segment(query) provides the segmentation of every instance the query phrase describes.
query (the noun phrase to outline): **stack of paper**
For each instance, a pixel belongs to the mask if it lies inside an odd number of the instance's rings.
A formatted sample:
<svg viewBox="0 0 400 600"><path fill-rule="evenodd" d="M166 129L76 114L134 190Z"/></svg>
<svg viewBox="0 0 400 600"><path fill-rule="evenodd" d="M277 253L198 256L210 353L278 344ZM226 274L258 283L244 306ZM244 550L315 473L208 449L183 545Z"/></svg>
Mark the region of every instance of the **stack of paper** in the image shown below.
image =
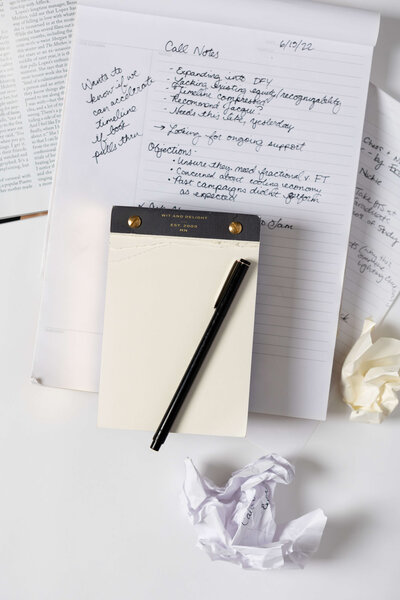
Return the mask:
<svg viewBox="0 0 400 600"><path fill-rule="evenodd" d="M108 230L111 206L116 203L251 212L262 215L263 225L252 376L251 410L317 419L325 418L332 364L372 52L379 21L375 14L315 4L283 4L272 2L268 4L268 32L79 6L49 228L44 290L33 375L42 384L94 391L98 389Z"/></svg>

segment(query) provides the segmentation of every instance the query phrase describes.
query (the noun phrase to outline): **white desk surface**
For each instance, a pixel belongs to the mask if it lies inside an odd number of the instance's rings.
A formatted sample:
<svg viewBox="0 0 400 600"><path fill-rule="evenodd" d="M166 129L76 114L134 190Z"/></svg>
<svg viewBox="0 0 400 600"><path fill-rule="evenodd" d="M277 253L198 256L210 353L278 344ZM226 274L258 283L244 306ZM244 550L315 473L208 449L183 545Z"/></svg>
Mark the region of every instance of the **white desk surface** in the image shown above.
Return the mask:
<svg viewBox="0 0 400 600"><path fill-rule="evenodd" d="M264 417L266 426L274 431L264 439L259 430L248 440L172 435L158 455L148 449L150 434L96 429L97 395L46 388L29 383L29 379L40 296L40 269L46 217L0 225L0 280L3 286L0 301L0 365L1 385L0 408L0 600L174 600L262 598L316 600L395 600L399 599L400 570L398 564L400 526L398 460L400 453L400 409L380 427L349 423L346 408L332 395L328 420L313 431L306 427L296 435L294 430L286 437L280 420ZM213 562L195 546L195 534L180 505L179 494L183 479L183 459L188 454L206 475L223 484L232 471L270 451L278 451L295 463L298 472L294 484L278 491L278 518L284 520L321 506L329 518L319 552L304 570L249 572L224 562ZM400 100L400 5L397 1L357 0L345 3L382 10L383 20L372 72L372 80Z"/></svg>

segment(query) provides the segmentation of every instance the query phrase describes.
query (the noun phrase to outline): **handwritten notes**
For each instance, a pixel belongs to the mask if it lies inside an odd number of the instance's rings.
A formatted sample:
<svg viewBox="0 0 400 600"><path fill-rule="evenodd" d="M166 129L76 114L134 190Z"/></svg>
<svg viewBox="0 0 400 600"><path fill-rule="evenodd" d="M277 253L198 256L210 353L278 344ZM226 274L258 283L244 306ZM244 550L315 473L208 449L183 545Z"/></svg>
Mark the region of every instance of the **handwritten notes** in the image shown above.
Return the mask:
<svg viewBox="0 0 400 600"><path fill-rule="evenodd" d="M137 96L145 91L154 82L150 75L143 78L136 69L127 72L121 67L114 66L109 72L103 72L93 78L87 77L81 84L82 89L86 94L86 102L92 109L94 132L92 141L93 147L92 157L98 165L101 158L121 148L142 134L133 127L135 114L138 110L138 105L135 101Z"/></svg>
<svg viewBox="0 0 400 600"><path fill-rule="evenodd" d="M248 211L260 214L263 220L263 229L255 336L251 407L255 410L304 416L323 416L326 404L320 412L313 396L316 382L327 397L345 250L351 207L351 183L354 179L358 150L351 136L359 140L354 113L362 86L363 57L352 57L344 77L328 44L310 40L307 50L290 50L282 36L270 34L266 52L246 57L246 52L218 46L218 57L195 62L190 44L183 57L178 48L186 47L171 38L164 42L152 62L155 84L148 100L148 125L144 134L136 199L143 204L173 202L185 207ZM321 77L322 61L332 72ZM242 34L244 49L250 44L249 38ZM306 411L304 398L308 395L311 399Z"/></svg>
<svg viewBox="0 0 400 600"><path fill-rule="evenodd" d="M359 336L365 319L369 317L377 323L382 319L400 291L400 204L399 200L400 184L400 106L394 100L371 84L368 99L356 188L344 286L340 315L338 337L335 359L341 365L345 355Z"/></svg>
<svg viewBox="0 0 400 600"><path fill-rule="evenodd" d="M356 44L350 34L348 40L323 39L317 22L312 35L269 32L81 7L78 12L78 43L72 63L60 157L47 266L47 283L43 302L41 332L56 354L63 351L53 330L63 330L63 345L79 343L88 364L78 370L72 364L68 379L75 378L84 389L97 389L99 335L101 331L110 207L115 203L259 213L263 226L256 319L251 400L252 410L309 418L325 418L359 149L372 50L371 40ZM54 281L67 254L74 257L75 271L58 283L57 294L71 298L64 315L55 301ZM44 362L39 338L36 373L44 380ZM68 289L72 287L86 291L75 299ZM63 238L63 251L57 252L58 236ZM88 244L87 222L93 225Z"/></svg>

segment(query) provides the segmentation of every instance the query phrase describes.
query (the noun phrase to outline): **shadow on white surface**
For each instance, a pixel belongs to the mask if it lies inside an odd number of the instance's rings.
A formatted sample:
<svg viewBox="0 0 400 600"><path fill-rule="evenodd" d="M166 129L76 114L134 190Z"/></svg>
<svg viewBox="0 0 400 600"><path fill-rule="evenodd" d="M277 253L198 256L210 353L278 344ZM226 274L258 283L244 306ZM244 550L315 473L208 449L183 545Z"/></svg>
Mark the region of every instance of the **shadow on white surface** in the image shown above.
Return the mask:
<svg viewBox="0 0 400 600"><path fill-rule="evenodd" d="M324 511L324 506L318 506L310 497L309 488L317 486L319 481L324 486L324 481L334 476L322 461L313 460L305 456L291 457L296 470L296 476L294 482L288 486L278 486L275 497L277 505L276 517L277 523L296 518L317 508L322 508ZM365 535L368 539L368 531L372 524L373 516L370 511L364 509L356 510L352 507L348 512L331 515L327 514L328 520L322 538L320 547L312 559L321 561L336 560L352 551L356 552L361 540Z"/></svg>
<svg viewBox="0 0 400 600"><path fill-rule="evenodd" d="M320 547L314 558L316 560L322 561L337 559L342 554L351 551L357 552L357 549L364 534L368 538L367 531L371 526L371 513L366 511L359 511L350 513L337 517L328 518L326 527L321 542Z"/></svg>

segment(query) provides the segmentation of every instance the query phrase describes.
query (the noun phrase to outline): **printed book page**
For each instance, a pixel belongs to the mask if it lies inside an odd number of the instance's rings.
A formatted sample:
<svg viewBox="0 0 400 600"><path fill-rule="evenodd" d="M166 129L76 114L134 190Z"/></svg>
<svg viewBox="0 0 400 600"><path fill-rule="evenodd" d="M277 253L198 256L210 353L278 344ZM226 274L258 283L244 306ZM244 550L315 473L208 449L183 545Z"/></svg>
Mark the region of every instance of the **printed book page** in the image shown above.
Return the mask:
<svg viewBox="0 0 400 600"><path fill-rule="evenodd" d="M0 218L47 210L49 202L64 91L76 0L44 0L38 3L27 0L0 0L0 61L1 65L0 132Z"/></svg>
<svg viewBox="0 0 400 600"><path fill-rule="evenodd" d="M316 12L313 37L217 25L88 7L79 7L49 231L44 290L33 377L44 384L96 391L98 386L110 209L117 204L245 212L261 215L263 224L257 301L250 410L319 420L325 417L350 224L370 66L378 19L365 18L365 39L354 44L349 18L346 22L347 40L320 39L318 22L325 23L324 13ZM293 31L297 13L292 6L282 5ZM360 26L364 13L352 12L354 30Z"/></svg>

